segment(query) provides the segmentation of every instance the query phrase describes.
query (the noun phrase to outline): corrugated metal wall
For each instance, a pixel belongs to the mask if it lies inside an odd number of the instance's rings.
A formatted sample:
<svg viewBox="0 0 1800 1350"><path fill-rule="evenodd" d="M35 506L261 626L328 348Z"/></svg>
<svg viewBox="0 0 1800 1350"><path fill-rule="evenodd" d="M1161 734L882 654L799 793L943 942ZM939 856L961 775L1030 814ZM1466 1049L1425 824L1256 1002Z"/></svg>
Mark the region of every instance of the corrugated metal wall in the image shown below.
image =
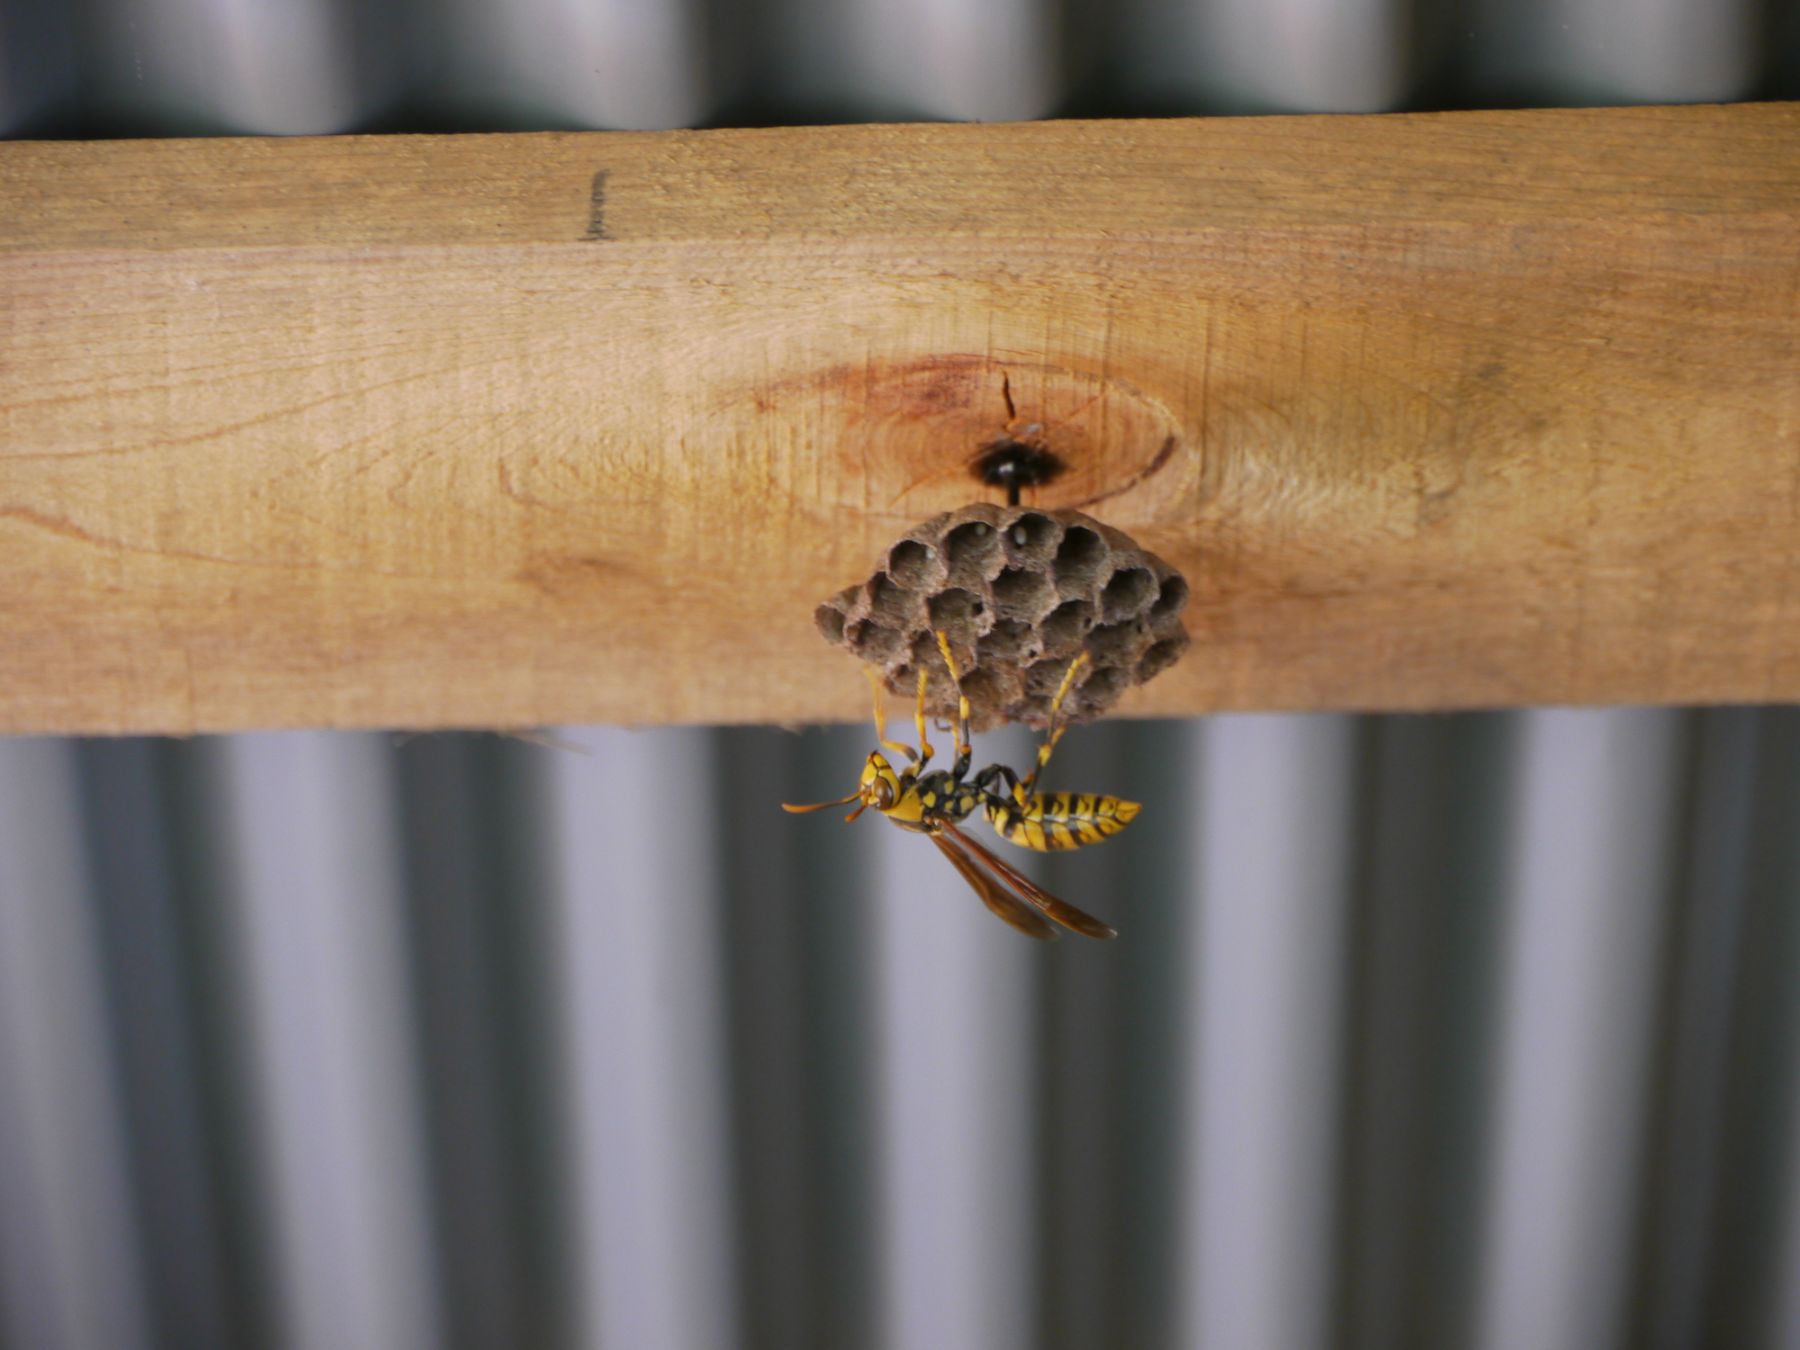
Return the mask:
<svg viewBox="0 0 1800 1350"><path fill-rule="evenodd" d="M0 741L0 1341L9 1347L398 1346L1391 1347L1800 1346L1800 711L1550 711L1445 717L1248 716L1083 728L1059 751L1054 780L1148 803L1122 841L1043 865L1055 886L1124 929L1119 943L1034 946L992 920L927 845L879 825L781 817L775 803L843 793L869 747L869 730L569 730L570 751L487 737L293 733L183 742ZM0 135L621 126L857 118L1304 110L1735 98L1800 92L1800 7L1738 0L1477 0L1432 8L1379 0L1225 0L1053 6L1021 0L676 5L632 0L448 0L365 7L319 0L0 0ZM1001 734L983 752L1023 760L1030 738Z"/></svg>

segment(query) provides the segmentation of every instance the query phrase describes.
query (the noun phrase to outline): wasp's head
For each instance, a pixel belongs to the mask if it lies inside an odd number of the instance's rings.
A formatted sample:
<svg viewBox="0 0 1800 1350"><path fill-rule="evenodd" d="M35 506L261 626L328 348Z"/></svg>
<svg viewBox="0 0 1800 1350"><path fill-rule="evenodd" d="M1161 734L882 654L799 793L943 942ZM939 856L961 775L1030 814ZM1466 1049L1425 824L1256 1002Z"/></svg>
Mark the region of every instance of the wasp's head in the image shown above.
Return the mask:
<svg viewBox="0 0 1800 1350"><path fill-rule="evenodd" d="M872 807L883 814L893 810L904 795L903 788L896 772L880 752L871 752L862 774L859 787L860 804L851 818L863 810Z"/></svg>
<svg viewBox="0 0 1800 1350"><path fill-rule="evenodd" d="M856 802L856 807L845 819L850 822L871 807L882 813L890 812L898 806L905 794L899 776L878 750L869 755L856 791L842 799L802 805L783 803L784 809L792 813L805 813Z"/></svg>

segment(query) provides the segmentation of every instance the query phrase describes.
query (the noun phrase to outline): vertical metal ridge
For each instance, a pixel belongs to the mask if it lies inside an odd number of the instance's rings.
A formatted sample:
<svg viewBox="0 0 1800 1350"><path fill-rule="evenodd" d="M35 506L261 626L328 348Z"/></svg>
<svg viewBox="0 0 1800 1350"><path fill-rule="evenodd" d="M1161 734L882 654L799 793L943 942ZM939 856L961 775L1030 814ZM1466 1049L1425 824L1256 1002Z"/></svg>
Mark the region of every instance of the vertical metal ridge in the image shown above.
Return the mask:
<svg viewBox="0 0 1800 1350"><path fill-rule="evenodd" d="M1128 831L1101 846L1043 858L1043 879L1057 894L1116 925L1120 937L1103 945L1074 936L1039 954L1036 1118L1041 1135L1036 1180L1040 1216L1034 1254L1038 1288L1036 1344L1047 1347L1175 1344L1181 1214L1176 1179L1185 1163L1191 1123L1184 1118L1182 1068L1189 1060L1191 982L1183 965L1198 895L1181 861L1199 804L1194 793L1195 738L1170 721L1078 728L1065 739L1046 778L1047 787L1104 792L1140 802L1143 809Z"/></svg>
<svg viewBox="0 0 1800 1350"><path fill-rule="evenodd" d="M1076 20L1097 49L1082 59L1076 78L1090 102L1127 113L1379 112L1400 106L1414 81L1413 29L1409 7L1390 0L1131 0L1123 5L1091 8Z"/></svg>
<svg viewBox="0 0 1800 1350"><path fill-rule="evenodd" d="M0 1329L11 1343L34 1350L128 1350L148 1344L151 1332L115 1045L109 1033L102 959L81 832L77 768L71 743L47 740L0 740Z"/></svg>
<svg viewBox="0 0 1800 1350"><path fill-rule="evenodd" d="M1494 959L1503 881L1514 718L1499 713L1449 716L1387 716L1370 719L1357 791L1363 820L1348 957L1339 1248L1334 1324L1345 1347L1431 1347L1467 1343L1477 1268L1480 1194L1474 1184L1486 1141L1484 1063L1498 1035Z"/></svg>
<svg viewBox="0 0 1800 1350"><path fill-rule="evenodd" d="M173 913L188 978L185 992L194 1061L195 1116L206 1164L220 1270L228 1344L272 1342L279 1335L276 1291L279 1283L261 1163L265 1154L258 1132L253 1078L256 1041L242 1014L241 978L230 920L232 887L218 794L218 739L153 740Z"/></svg>
<svg viewBox="0 0 1800 1350"><path fill-rule="evenodd" d="M876 1132L881 1187L877 1210L883 1271L879 1341L893 1347L1026 1347L1036 1342L1033 1234L1038 1223L1035 1156L1040 1137L1032 1108L1039 1042L1033 1022L1036 945L996 920L927 841L883 825L872 833L877 1024L873 1047L880 1066ZM1016 732L983 737L982 756L1019 758L1030 741Z"/></svg>
<svg viewBox="0 0 1800 1350"><path fill-rule="evenodd" d="M804 898L802 956L806 964L803 1052L809 1064L807 1095L813 1256L809 1271L816 1299L818 1345L868 1344L875 1334L876 1241L870 1217L879 1205L874 1165L875 1101L880 1068L872 1051L876 1014L871 979L875 917L868 879L870 832L819 819L816 831L791 836L798 853L795 883ZM801 737L778 731L789 744L783 800L806 780L840 782L859 773L866 746L860 727ZM754 802L733 799L733 822L749 829L756 817L781 830L791 823L771 796ZM756 912L733 908L734 919L756 922Z"/></svg>
<svg viewBox="0 0 1800 1350"><path fill-rule="evenodd" d="M713 98L705 79L707 54L699 0L668 0L652 5L633 0L509 0L504 5L472 0L406 0L392 20L402 107L484 129L576 129L660 130L692 125L707 119Z"/></svg>
<svg viewBox="0 0 1800 1350"><path fill-rule="evenodd" d="M1114 731L1123 745L1121 793L1144 802L1144 810L1109 863L1117 872L1119 922L1129 924L1130 945L1120 949L1121 1021L1125 1114L1121 1122L1118 1220L1124 1230L1119 1248L1127 1255L1114 1287L1120 1342L1137 1346L1173 1345L1181 1311L1183 1181L1191 1161L1183 1068L1193 1063L1198 1031L1193 1014L1196 994L1187 958L1198 938L1200 892L1188 867L1192 831L1199 808L1198 735L1182 722L1125 723Z"/></svg>
<svg viewBox="0 0 1800 1350"><path fill-rule="evenodd" d="M814 0L769 0L753 9L722 0L712 0L708 14L717 102L714 118L726 122L796 122L891 120L1018 120L1045 116L1059 99L1057 31L1051 11L1032 0L991 0L977 5L960 0L853 0L824 5Z"/></svg>
<svg viewBox="0 0 1800 1350"><path fill-rule="evenodd" d="M78 63L81 51L76 32L74 5L47 0L11 0L0 4L0 138L36 134L70 115L79 103Z"/></svg>
<svg viewBox="0 0 1800 1350"><path fill-rule="evenodd" d="M1047 1350L1107 1344L1119 1322L1123 1263L1113 1257L1130 1242L1130 1226L1118 1204L1127 1192L1123 1152L1130 1134L1124 964L1155 929L1142 897L1129 893L1122 872L1126 848L1142 849L1155 838L1144 835L1141 815L1123 835L1077 852L1033 858L1029 867L1050 890L1117 927L1121 936L1105 943L1067 934L1056 945L1029 954L1040 969L1035 991L1037 1085L1035 1090L1037 1230L1032 1257L1037 1275L1037 1323L1032 1343ZM1138 790L1127 775L1123 740L1115 733L1078 727L1063 740L1040 785L1045 791L1103 792L1133 800ZM1185 803L1171 796L1151 808L1182 815Z"/></svg>
<svg viewBox="0 0 1800 1350"><path fill-rule="evenodd" d="M1578 103L1693 102L1729 101L1747 96L1759 78L1756 0L1527 0L1474 0L1469 28L1467 79L1480 95Z"/></svg>
<svg viewBox="0 0 1800 1350"><path fill-rule="evenodd" d="M1333 1275L1334 1179L1339 1162L1338 1116L1342 956L1353 864L1356 724L1349 718L1241 714L1213 719L1200 735L1197 811L1186 863L1197 884L1197 913L1186 958L1196 986L1187 1107L1191 1154L1182 1184L1186 1214L1183 1343L1223 1346L1312 1345L1325 1336Z"/></svg>
<svg viewBox="0 0 1800 1350"><path fill-rule="evenodd" d="M568 1308L554 1254L559 1249L555 1191L539 1160L554 1148L554 1040L540 974L551 960L544 930L543 888L532 859L546 831L528 815L530 750L491 736L461 734L412 738L394 750L406 895L405 927L417 1026L430 1181L435 1201L437 1258L442 1271L445 1344L470 1347L557 1343L566 1338Z"/></svg>
<svg viewBox="0 0 1800 1350"><path fill-rule="evenodd" d="M742 1337L748 1345L865 1345L873 1339L873 1248L872 1100L877 1073L870 1045L874 1009L868 979L872 920L865 849L873 821L847 828L829 813L799 819L782 814L779 803L841 796L854 784L867 752L866 732L845 728L798 736L769 728L720 732L721 759L710 801L715 828L731 864L721 886L725 929L733 960L726 974L734 1144Z"/></svg>
<svg viewBox="0 0 1800 1350"><path fill-rule="evenodd" d="M1759 711L1740 960L1730 994L1729 1041L1721 1103L1723 1139L1709 1249L1702 1277L1699 1338L1705 1344L1786 1346L1796 1343L1795 1285L1800 1276L1800 983L1793 976L1800 963L1800 774L1800 710L1785 708Z"/></svg>
<svg viewBox="0 0 1800 1350"><path fill-rule="evenodd" d="M1701 1343L1701 1289L1713 1242L1718 1176L1725 1140L1721 1128L1733 982L1743 958L1741 946L1750 854L1751 805L1757 757L1758 713L1749 709L1715 709L1697 713L1681 780L1686 787L1676 891L1669 918L1671 938L1664 954L1653 1038L1657 1053L1651 1092L1646 1099L1648 1138L1637 1186L1645 1200L1636 1246L1627 1342L1673 1350Z"/></svg>
<svg viewBox="0 0 1800 1350"><path fill-rule="evenodd" d="M777 823L772 814L792 778L793 744L777 733L746 730L719 733L715 788L705 801L712 809L697 827L710 830L730 860L731 876L721 878L722 919L732 960L724 971L730 1099L723 1104L733 1131L733 1154L739 1165L733 1183L731 1218L741 1302L738 1326L751 1346L819 1345L819 1293L808 1277L817 1251L817 1204L807 1158L816 1136L812 1067L805 1052L809 970L805 948L809 902L799 886L801 850L833 847L833 820L823 819ZM794 798L823 795L802 789Z"/></svg>
<svg viewBox="0 0 1800 1350"><path fill-rule="evenodd" d="M381 91L361 84L353 33L342 9L326 0L294 0L276 7L224 0L89 0L89 21L82 29L84 64L90 73L86 91L90 114L121 122L150 122L166 134L321 134L352 130L378 108Z"/></svg>
<svg viewBox="0 0 1800 1350"><path fill-rule="evenodd" d="M235 1015L243 1018L263 1202L271 1233L278 1321L283 1339L299 1345L424 1346L442 1339L417 1076L417 1042L403 943L397 825L385 741L369 734L258 733L217 743L213 793L225 859L224 920L237 979Z"/></svg>
<svg viewBox="0 0 1800 1350"><path fill-rule="evenodd" d="M1511 824L1500 986L1504 1023L1495 1070L1493 1136L1487 1178L1483 1281L1478 1295L1475 1343L1487 1350L1591 1346L1611 1340L1626 1308L1629 1262L1641 1202L1635 1184L1645 1142L1643 1104L1648 1098L1656 970L1666 933L1684 725L1679 714L1657 709L1598 712L1538 711L1522 715Z"/></svg>
<svg viewBox="0 0 1800 1350"><path fill-rule="evenodd" d="M232 1273L223 1253L229 1236L218 1191L221 1173L208 1156L215 1132L208 1130L199 1078L206 1068L196 1022L201 1009L195 996L200 977L190 941L192 928L181 912L180 877L172 856L173 822L155 742L130 740L78 742L76 757L99 949L113 1042L119 1054L119 1080L138 1221L134 1238L144 1258L148 1338L157 1344L211 1346L241 1341L246 1333L227 1287Z"/></svg>
<svg viewBox="0 0 1800 1350"><path fill-rule="evenodd" d="M577 751L544 758L554 987L568 1112L561 1163L571 1191L568 1265L578 1342L603 1347L729 1345L741 1312L733 1265L730 1126L724 1064L726 951L722 948L718 909L720 859L706 806L716 767L715 747L705 732L593 729L565 732Z"/></svg>

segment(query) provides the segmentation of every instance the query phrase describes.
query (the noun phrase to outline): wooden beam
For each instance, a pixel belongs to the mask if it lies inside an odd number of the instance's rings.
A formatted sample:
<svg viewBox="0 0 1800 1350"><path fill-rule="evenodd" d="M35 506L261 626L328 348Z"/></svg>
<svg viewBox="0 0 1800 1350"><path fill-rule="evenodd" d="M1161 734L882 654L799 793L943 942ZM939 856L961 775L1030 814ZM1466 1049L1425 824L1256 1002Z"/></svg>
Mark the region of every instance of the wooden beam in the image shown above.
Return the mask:
<svg viewBox="0 0 1800 1350"><path fill-rule="evenodd" d="M856 718L863 682L812 627L814 603L869 572L887 542L911 522L981 495L966 461L1008 425L1002 386L1073 464L1042 503L1083 505L1185 569L1193 582L1191 654L1125 706L1136 712L1800 699L1800 106L627 134L0 145L0 730L82 732Z"/></svg>

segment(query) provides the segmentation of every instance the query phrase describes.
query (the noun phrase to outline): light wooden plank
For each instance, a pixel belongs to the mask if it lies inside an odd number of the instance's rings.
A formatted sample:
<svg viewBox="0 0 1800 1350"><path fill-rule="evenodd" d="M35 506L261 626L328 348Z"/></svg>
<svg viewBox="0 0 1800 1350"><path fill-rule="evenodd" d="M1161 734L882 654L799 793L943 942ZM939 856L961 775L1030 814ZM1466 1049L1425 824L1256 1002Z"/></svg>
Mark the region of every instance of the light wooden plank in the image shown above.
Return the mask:
<svg viewBox="0 0 1800 1350"><path fill-rule="evenodd" d="M863 575L907 524L980 495L965 462L1007 425L1002 383L1073 463L1041 503L1088 506L1189 572L1196 647L1126 708L1144 714L1228 708L1418 708L1535 703L1795 700L1800 679L1800 105L685 133L0 144L0 730L185 732L259 726L519 726L561 722L798 721L863 715L863 682L812 630L814 602Z"/></svg>

